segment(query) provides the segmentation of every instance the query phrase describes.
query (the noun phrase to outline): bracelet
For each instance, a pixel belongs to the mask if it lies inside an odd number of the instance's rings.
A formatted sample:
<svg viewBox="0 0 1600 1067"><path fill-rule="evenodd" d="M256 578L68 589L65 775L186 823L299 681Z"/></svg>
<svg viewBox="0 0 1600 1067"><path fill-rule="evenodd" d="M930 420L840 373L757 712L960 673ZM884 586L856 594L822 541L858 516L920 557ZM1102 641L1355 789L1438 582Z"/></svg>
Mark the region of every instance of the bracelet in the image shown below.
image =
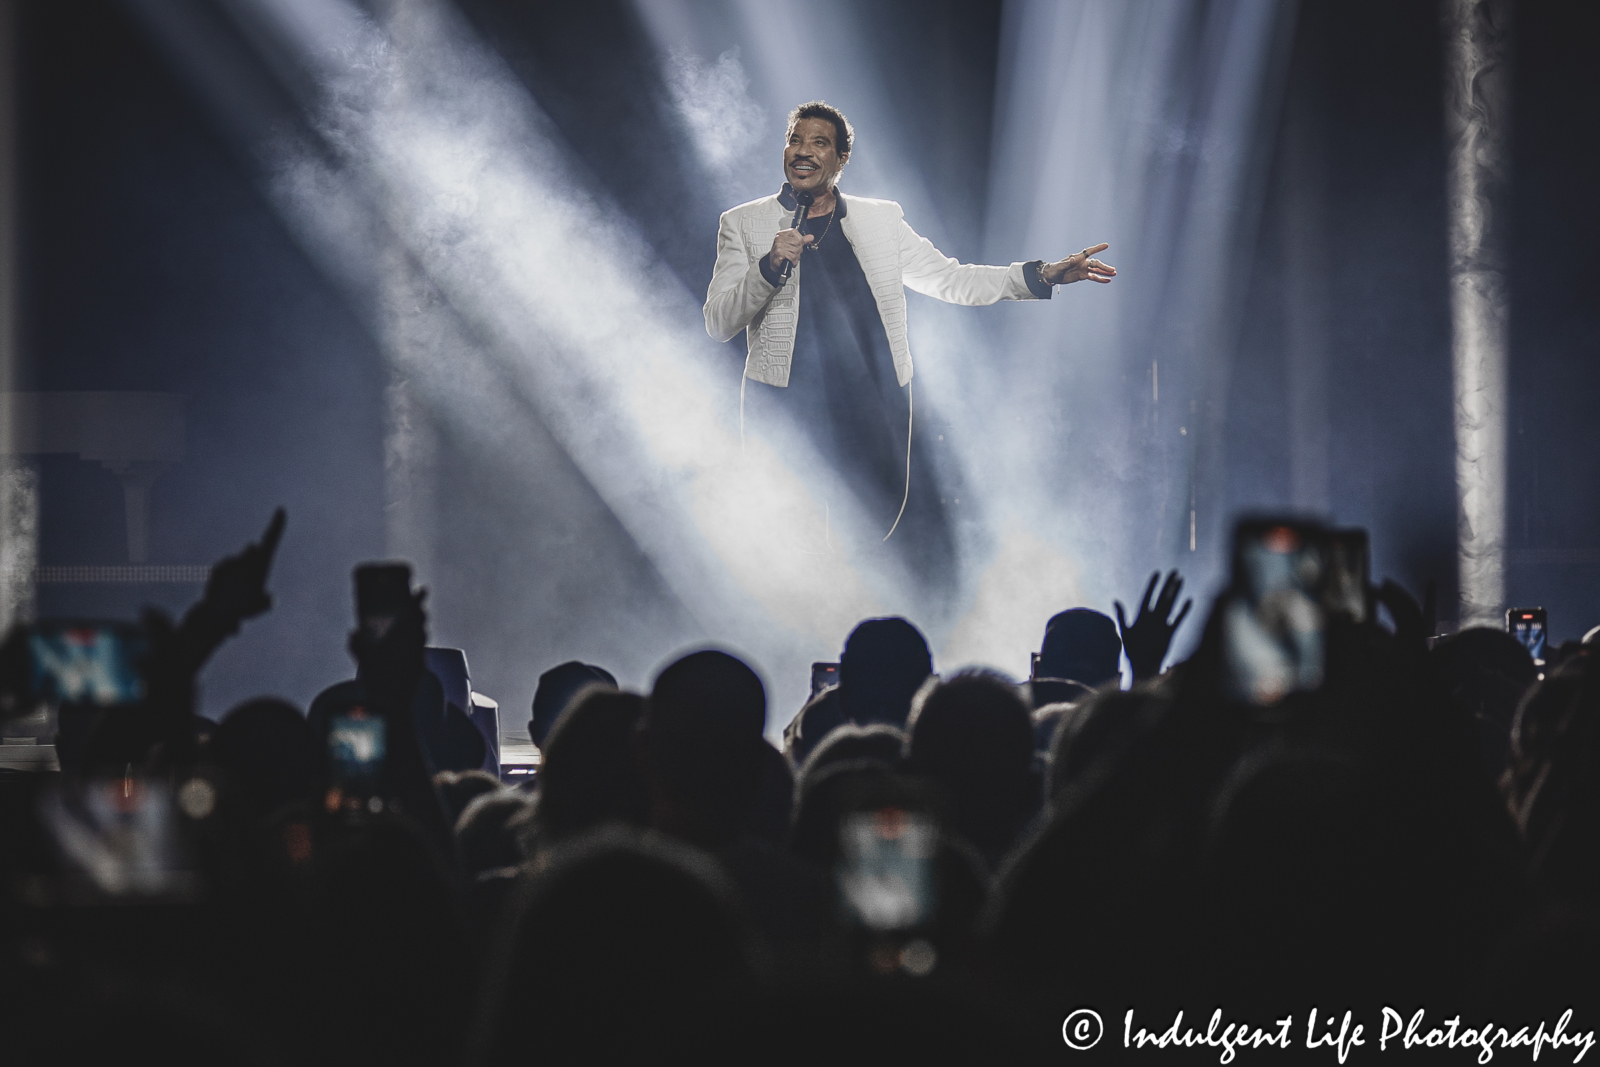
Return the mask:
<svg viewBox="0 0 1600 1067"><path fill-rule="evenodd" d="M1041 260L1036 268L1036 272L1039 282L1043 285L1052 289L1059 283L1053 283L1048 280L1045 275L1045 262Z"/></svg>

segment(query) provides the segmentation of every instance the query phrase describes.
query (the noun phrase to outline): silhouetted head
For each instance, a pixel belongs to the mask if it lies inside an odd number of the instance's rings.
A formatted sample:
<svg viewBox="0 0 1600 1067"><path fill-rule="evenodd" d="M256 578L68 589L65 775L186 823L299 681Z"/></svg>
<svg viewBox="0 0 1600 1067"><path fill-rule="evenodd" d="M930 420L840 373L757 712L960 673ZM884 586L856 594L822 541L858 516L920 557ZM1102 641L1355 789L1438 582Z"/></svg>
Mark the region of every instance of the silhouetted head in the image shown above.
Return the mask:
<svg viewBox="0 0 1600 1067"><path fill-rule="evenodd" d="M303 715L292 705L276 698L262 698L246 702L231 710L213 734L206 750L208 760L222 772L252 816L261 816L283 805L307 797L313 788L313 734Z"/></svg>
<svg viewBox="0 0 1600 1067"><path fill-rule="evenodd" d="M1590 645L1557 666L1532 688L1518 708L1513 726L1511 768L1502 782L1519 828L1533 858L1532 873L1543 886L1590 900L1600 899L1600 858L1593 844L1600 835L1600 689L1600 657Z"/></svg>
<svg viewBox="0 0 1600 1067"><path fill-rule="evenodd" d="M1527 649L1507 632L1484 627L1466 629L1439 641L1429 654L1452 698L1475 715L1479 728L1481 747L1487 771L1497 776L1505 769L1509 754L1511 725L1520 699L1538 680L1538 671Z"/></svg>
<svg viewBox="0 0 1600 1067"><path fill-rule="evenodd" d="M652 796L652 821L656 827L710 848L732 839L743 822L759 786L762 771L766 701L764 687L754 671L738 659L721 651L707 650L685 655L660 673L648 701L641 734Z"/></svg>
<svg viewBox="0 0 1600 1067"><path fill-rule="evenodd" d="M626 1049L655 1049L695 1034L733 996L747 973L745 934L737 915L734 891L717 867L698 853L648 833L613 826L584 836L554 850L539 874L524 884L512 901L513 926L491 987L499 998L496 1050L525 1055L531 1041L558 1063L581 1051L583 1062L604 1062ZM501 1056L489 1055L483 1062L500 1062Z"/></svg>
<svg viewBox="0 0 1600 1067"><path fill-rule="evenodd" d="M470 803L480 796L501 791L505 786L494 776L485 771L475 769L463 771L441 771L434 775L434 784L444 805L448 823L453 826Z"/></svg>
<svg viewBox="0 0 1600 1067"><path fill-rule="evenodd" d="M529 723L530 737L534 744L542 747L550 731L576 695L587 686L597 684L616 688L616 679L602 668L577 661L569 661L545 672L540 676L532 704L532 717Z"/></svg>
<svg viewBox="0 0 1600 1067"><path fill-rule="evenodd" d="M1009 847L1036 800L1037 790L1033 772L1034 732L1031 713L1015 686L1002 676L988 671L965 671L920 693L908 724L907 771L934 780L947 792L953 805L955 828L983 853L991 864Z"/></svg>
<svg viewBox="0 0 1600 1067"><path fill-rule="evenodd" d="M862 799L894 798L894 792L905 780L877 759L858 759L831 763L804 777L797 787L796 806L789 844L791 853L824 869L832 869L838 857L841 822L847 813L862 806Z"/></svg>
<svg viewBox="0 0 1600 1067"><path fill-rule="evenodd" d="M640 825L647 820L647 792L635 758L634 740L644 713L645 699L637 694L591 686L565 711L547 737L540 767L537 824L541 842L561 840L611 820Z"/></svg>
<svg viewBox="0 0 1600 1067"><path fill-rule="evenodd" d="M924 636L903 617L866 619L853 630L846 642L839 668L839 688L841 704L846 716L858 723L882 722L899 728L904 724L912 698L932 671L932 659Z"/></svg>
<svg viewBox="0 0 1600 1067"><path fill-rule="evenodd" d="M464 873L470 878L485 872L519 865L526 857L526 839L534 801L526 794L514 789L503 789L497 792L480 795L468 804L456 823L454 833L458 855Z"/></svg>
<svg viewBox="0 0 1600 1067"><path fill-rule="evenodd" d="M829 766L846 761L871 760L891 770L899 765L906 738L902 731L886 724L863 726L848 724L836 728L814 748L796 776L797 783L803 788L803 783Z"/></svg>
<svg viewBox="0 0 1600 1067"><path fill-rule="evenodd" d="M1039 710L1048 705L1065 704L1075 704L1089 697L1096 688L1070 679L1042 677L1031 679L1023 688L1033 709Z"/></svg>
<svg viewBox="0 0 1600 1067"><path fill-rule="evenodd" d="M1141 692L1107 688L1064 710L1057 723L1050 742L1049 779L1046 785L1046 798L1053 801L1069 786L1082 780L1095 768L1112 768L1120 765L1145 730L1149 729L1152 712L1147 706L1147 697Z"/></svg>
<svg viewBox="0 0 1600 1067"><path fill-rule="evenodd" d="M1035 673L1036 677L1070 679L1091 687L1096 687L1119 676L1122 645L1116 625L1108 616L1090 609L1076 608L1056 614L1048 621Z"/></svg>

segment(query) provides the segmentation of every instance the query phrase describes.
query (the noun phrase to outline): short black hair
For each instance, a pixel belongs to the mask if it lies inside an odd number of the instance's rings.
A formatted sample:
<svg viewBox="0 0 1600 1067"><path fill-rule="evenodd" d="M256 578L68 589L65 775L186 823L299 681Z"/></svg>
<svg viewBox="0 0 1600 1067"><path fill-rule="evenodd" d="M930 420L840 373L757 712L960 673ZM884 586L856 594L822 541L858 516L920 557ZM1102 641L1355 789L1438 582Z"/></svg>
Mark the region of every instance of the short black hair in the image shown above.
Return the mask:
<svg viewBox="0 0 1600 1067"><path fill-rule="evenodd" d="M819 99L798 105L790 113L787 120L786 137L792 132L798 121L804 118L817 118L831 121L836 128L836 146L841 157L849 155L852 149L854 136L853 127L841 110Z"/></svg>

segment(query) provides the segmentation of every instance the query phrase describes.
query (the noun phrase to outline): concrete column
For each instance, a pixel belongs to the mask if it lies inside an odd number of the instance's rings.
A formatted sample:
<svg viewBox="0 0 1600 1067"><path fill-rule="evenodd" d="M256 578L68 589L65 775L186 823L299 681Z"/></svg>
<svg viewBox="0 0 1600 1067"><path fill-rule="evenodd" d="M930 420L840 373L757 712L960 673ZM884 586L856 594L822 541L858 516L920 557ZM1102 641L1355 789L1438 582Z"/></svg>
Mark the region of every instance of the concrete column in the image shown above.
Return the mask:
<svg viewBox="0 0 1600 1067"><path fill-rule="evenodd" d="M39 508L38 472L35 466L23 456L0 456L0 531L0 627L8 627L15 622L33 620L35 597L34 571L37 564ZM0 397L0 405L7 405L6 397Z"/></svg>
<svg viewBox="0 0 1600 1067"><path fill-rule="evenodd" d="M38 477L33 466L15 455L16 420L13 403L17 381L16 191L17 187L16 40L17 16L15 0L0 0L0 456L6 457L0 467L0 629L33 616L33 571L38 555Z"/></svg>
<svg viewBox="0 0 1600 1067"><path fill-rule="evenodd" d="M1504 607L1508 407L1509 284L1506 266L1510 171L1511 70L1511 20L1508 0L1442 0L1445 41L1448 226L1454 391L1460 599L1460 626L1499 625Z"/></svg>

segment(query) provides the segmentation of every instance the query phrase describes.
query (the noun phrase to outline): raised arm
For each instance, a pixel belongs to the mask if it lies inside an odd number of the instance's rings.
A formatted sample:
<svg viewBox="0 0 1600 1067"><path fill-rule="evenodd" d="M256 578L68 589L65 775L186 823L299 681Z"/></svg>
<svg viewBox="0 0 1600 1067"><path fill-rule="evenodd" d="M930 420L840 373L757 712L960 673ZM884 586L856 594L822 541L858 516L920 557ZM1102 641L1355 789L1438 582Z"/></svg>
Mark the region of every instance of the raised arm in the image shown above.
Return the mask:
<svg viewBox="0 0 1600 1067"><path fill-rule="evenodd" d="M726 213L722 216L719 228L717 260L704 307L704 314L707 332L715 341L728 341L745 328L770 298L776 287L762 274L760 256L752 260L747 251L737 220Z"/></svg>

